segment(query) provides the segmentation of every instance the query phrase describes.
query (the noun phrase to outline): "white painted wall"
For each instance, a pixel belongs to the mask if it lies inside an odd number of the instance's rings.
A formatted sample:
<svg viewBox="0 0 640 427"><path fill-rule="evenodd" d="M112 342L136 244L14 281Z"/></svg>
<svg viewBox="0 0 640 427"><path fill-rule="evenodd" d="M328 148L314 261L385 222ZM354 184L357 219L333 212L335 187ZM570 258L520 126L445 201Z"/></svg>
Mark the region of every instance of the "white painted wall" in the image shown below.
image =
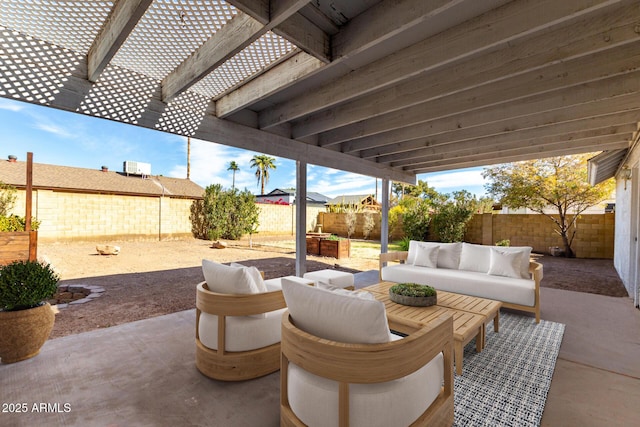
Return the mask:
<svg viewBox="0 0 640 427"><path fill-rule="evenodd" d="M638 285L640 273L639 260L638 236L640 231L640 181L638 177L640 173L639 161L640 157L640 150L635 150L629 157L627 162L632 168L632 179L626 182L622 179L618 179L616 183L616 201L615 218L614 265L630 296L634 298L634 303L637 308L640 302L640 289Z"/></svg>

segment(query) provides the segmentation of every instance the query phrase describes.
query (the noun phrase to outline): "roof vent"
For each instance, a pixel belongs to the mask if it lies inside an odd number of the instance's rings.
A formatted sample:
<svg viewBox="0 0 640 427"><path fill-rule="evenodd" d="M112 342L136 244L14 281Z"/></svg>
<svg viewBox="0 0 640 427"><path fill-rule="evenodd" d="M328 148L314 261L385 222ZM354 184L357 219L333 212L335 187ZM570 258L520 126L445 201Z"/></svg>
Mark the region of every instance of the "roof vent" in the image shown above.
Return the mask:
<svg viewBox="0 0 640 427"><path fill-rule="evenodd" d="M123 165L123 172L128 175L140 175L144 177L151 175L151 164L133 161L125 161Z"/></svg>

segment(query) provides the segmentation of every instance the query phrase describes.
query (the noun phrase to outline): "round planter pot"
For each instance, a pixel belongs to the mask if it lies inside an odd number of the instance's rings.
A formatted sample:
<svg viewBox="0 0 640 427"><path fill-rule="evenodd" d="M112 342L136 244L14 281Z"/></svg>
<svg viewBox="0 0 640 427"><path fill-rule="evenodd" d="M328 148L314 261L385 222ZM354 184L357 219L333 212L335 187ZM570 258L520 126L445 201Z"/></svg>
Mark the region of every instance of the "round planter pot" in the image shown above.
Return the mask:
<svg viewBox="0 0 640 427"><path fill-rule="evenodd" d="M420 306L424 307L433 305L437 304L437 295L433 296L425 297L415 297L400 295L394 293L390 291L389 296L392 301L399 304L410 306Z"/></svg>
<svg viewBox="0 0 640 427"><path fill-rule="evenodd" d="M0 361L6 364L18 362L35 356L39 353L40 349L50 335L55 321L55 314L49 303L47 303L41 306L29 309L16 311L0 311L0 351Z"/></svg>

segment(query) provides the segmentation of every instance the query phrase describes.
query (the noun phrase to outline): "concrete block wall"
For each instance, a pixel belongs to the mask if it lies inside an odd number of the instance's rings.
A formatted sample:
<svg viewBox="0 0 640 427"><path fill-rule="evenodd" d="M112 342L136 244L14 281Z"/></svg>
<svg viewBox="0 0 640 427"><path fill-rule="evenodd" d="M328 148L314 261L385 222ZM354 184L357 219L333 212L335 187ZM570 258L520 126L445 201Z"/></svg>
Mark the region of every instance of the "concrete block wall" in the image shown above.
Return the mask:
<svg viewBox="0 0 640 427"><path fill-rule="evenodd" d="M93 194L62 192L47 190L34 190L32 201L33 216L42 223L38 231L39 242L75 241L79 240L90 241L131 239L152 240L191 237L191 224L188 218L192 199L179 199L137 196L128 196L108 194ZM23 216L25 212L25 192L19 190L13 213Z"/></svg>
<svg viewBox="0 0 640 427"><path fill-rule="evenodd" d="M563 248L562 239L555 231L553 222L547 216L536 214L485 214L474 216L468 226L465 240L469 242L492 245L501 240L508 239L512 246L531 246L535 252L544 253L549 253L549 247L558 246ZM613 258L614 248L615 214L584 214L578 218L576 236L572 246L578 258Z"/></svg>
<svg viewBox="0 0 640 427"><path fill-rule="evenodd" d="M347 237L346 213L335 213L321 212L318 216L318 223L323 225L322 227L322 231L338 235L338 236ZM358 239L363 238L363 230L365 218L365 213L356 213L356 225L354 234L350 237ZM373 213L374 221L375 225L369 237L372 240L379 240L381 232L381 217L380 213ZM392 239L401 239L403 235L401 219L392 232Z"/></svg>
<svg viewBox="0 0 640 427"><path fill-rule="evenodd" d="M258 232L264 234L295 234L296 220L296 205L284 205L264 204L262 203L257 205L260 208ZM314 230L317 224L318 213L325 210L324 206L320 207L312 206L307 206L306 223L306 230Z"/></svg>

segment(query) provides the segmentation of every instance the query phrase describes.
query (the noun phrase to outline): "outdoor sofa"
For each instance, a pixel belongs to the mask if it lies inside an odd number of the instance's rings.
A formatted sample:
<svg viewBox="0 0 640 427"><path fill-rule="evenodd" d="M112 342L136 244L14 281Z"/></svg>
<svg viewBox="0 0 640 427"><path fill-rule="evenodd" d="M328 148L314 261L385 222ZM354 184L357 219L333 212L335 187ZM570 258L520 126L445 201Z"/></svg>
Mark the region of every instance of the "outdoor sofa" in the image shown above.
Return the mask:
<svg viewBox="0 0 640 427"><path fill-rule="evenodd" d="M381 280L402 283L415 283L429 285L439 290L501 301L504 307L535 313L536 323L540 322L540 285L543 275L543 269L541 264L530 260L532 247L515 247L489 246L459 242L454 243L421 242L411 240L408 251L382 253L379 260ZM389 265L390 262L400 262Z"/></svg>

